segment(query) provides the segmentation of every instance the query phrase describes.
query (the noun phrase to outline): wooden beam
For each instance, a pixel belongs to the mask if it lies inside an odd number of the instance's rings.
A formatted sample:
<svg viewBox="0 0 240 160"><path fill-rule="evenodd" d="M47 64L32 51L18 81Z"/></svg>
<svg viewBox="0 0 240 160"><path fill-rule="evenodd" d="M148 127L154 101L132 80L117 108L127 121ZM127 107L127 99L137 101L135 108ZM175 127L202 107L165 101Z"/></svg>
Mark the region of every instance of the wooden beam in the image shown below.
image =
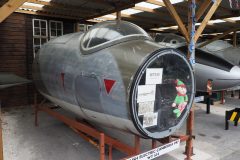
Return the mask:
<svg viewBox="0 0 240 160"><path fill-rule="evenodd" d="M43 7L33 6L23 5L19 8L30 10L30 11L32 10L36 10L42 12L44 12L50 14L54 14L63 15L75 17L81 18L86 16L88 14L84 13L86 14L81 14L64 10L55 10L48 7Z"/></svg>
<svg viewBox="0 0 240 160"><path fill-rule="evenodd" d="M161 6L165 6L166 5L162 2L154 0L147 0L146 2L157 5Z"/></svg>
<svg viewBox="0 0 240 160"><path fill-rule="evenodd" d="M26 10L18 9L14 12L28 14L36 15L39 15L48 17L61 18L68 19L79 20L82 18L80 17L76 17L63 15L55 14L50 14L42 12L38 12Z"/></svg>
<svg viewBox="0 0 240 160"><path fill-rule="evenodd" d="M200 19L207 9L212 2L212 0L205 0L201 5L198 10L196 14L196 21L198 21Z"/></svg>
<svg viewBox="0 0 240 160"><path fill-rule="evenodd" d="M135 15L130 15L122 13L121 14L121 18L126 20L133 21L143 22L143 20L144 19L144 23L145 21L147 25L148 24L151 24L151 27L154 27L158 22L158 21L151 19L145 19L143 18L145 17L143 17ZM115 13L112 15L117 15Z"/></svg>
<svg viewBox="0 0 240 160"><path fill-rule="evenodd" d="M9 0L8 2L3 5L0 9L0 23L10 15L25 2L27 1L25 0Z"/></svg>
<svg viewBox="0 0 240 160"><path fill-rule="evenodd" d="M135 4L141 2L145 0L133 0L135 1L131 1L130 3L123 3L120 5L119 5L116 7L103 11L99 13L97 13L93 15L87 16L89 17L84 18L84 20L93 19L91 18L99 17L104 15L111 14L115 12L130 8L135 6Z"/></svg>
<svg viewBox="0 0 240 160"><path fill-rule="evenodd" d="M238 32L234 31L233 36L233 46L236 47L237 45L237 33Z"/></svg>
<svg viewBox="0 0 240 160"><path fill-rule="evenodd" d="M3 160L4 159L3 154L3 140L2 131L3 133L2 126L2 118L3 120L2 116L2 112L0 107L0 159ZM1 104L0 105L1 108ZM1 100L0 102L1 103Z"/></svg>
<svg viewBox="0 0 240 160"><path fill-rule="evenodd" d="M118 11L116 14L116 19L119 23L121 20L121 11Z"/></svg>
<svg viewBox="0 0 240 160"><path fill-rule="evenodd" d="M240 30L240 27L236 28L233 28L227 31L222 34L217 36L210 40L205 42L198 46L199 48L200 46L200 48L209 44L213 42L214 41L215 41L224 37L230 33L235 31Z"/></svg>
<svg viewBox="0 0 240 160"><path fill-rule="evenodd" d="M199 37L202 33L210 19L211 19L212 15L213 15L220 4L222 0L216 0L214 4L212 6L207 14L201 23L201 24L197 30L195 36L195 41L196 43Z"/></svg>
<svg viewBox="0 0 240 160"><path fill-rule="evenodd" d="M190 41L189 36L189 35L186 28L178 14L173 6L169 0L163 0L164 3L166 7L176 22L179 27L179 28L181 32L185 38L188 43Z"/></svg>
<svg viewBox="0 0 240 160"><path fill-rule="evenodd" d="M35 0L28 0L28 2L37 4L44 5L43 9L44 8L48 7L50 8L54 10L54 9L63 10L70 12L83 13L87 13L89 16L89 13L95 13L100 11L97 9L92 9L80 6L78 6L66 4L59 3L50 1L50 2Z"/></svg>

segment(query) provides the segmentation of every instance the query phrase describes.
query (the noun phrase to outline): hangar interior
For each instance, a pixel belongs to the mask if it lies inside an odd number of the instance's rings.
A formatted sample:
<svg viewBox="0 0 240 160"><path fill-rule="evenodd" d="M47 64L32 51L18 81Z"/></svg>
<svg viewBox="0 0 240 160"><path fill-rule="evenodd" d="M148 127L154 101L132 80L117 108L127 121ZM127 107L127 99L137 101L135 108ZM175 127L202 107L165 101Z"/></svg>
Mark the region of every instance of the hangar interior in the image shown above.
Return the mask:
<svg viewBox="0 0 240 160"><path fill-rule="evenodd" d="M239 47L240 15L240 0L234 0L67 0L0 0L0 104L1 108L0 159L8 160L37 159L67 159L71 160L80 159L94 160L99 159L143 159L151 155L148 159L181 160L185 159L204 160L234 160L239 159L239 136L240 110L240 51ZM153 86L158 88L153 89L156 98L160 97L162 104L156 100L148 101L149 107L152 103L154 110L153 116L157 117L157 127L147 126L145 110L140 114L140 104L144 105L145 101L140 101L140 89L144 90L144 86ZM78 78L77 74L86 74L83 72L73 71L73 77L77 77L78 83L71 84L71 75L69 69L80 69L85 65L76 66L79 57L75 51L81 52L81 63L86 65L85 72L97 71L87 76L91 79ZM177 86L187 90L187 99L182 111L179 107L173 110L175 94L182 96L178 91ZM99 92L92 89L96 84L94 74L103 74L103 85ZM160 73L162 77L160 82L148 82L147 76L150 71ZM80 112L74 110L74 106L68 103L74 96L82 98L76 98L79 106L84 104ZM160 147L168 146L179 140L178 146L160 151ZM124 106L123 99L125 103L129 102L127 109L115 109L114 106ZM92 46L89 37L95 37L97 45ZM54 75L57 69L57 79L52 79L43 75ZM68 84L72 85L83 92L72 91ZM54 103L48 108L44 107L49 105L45 102L45 98ZM36 78L40 74L43 78L41 83ZM110 76L117 78L122 77L115 83ZM87 55L92 56L95 51L97 56L87 59ZM101 116L101 112L106 113L106 121ZM125 111L128 119L124 119L124 115L121 111ZM60 107L69 106L72 110L66 107L69 112ZM84 40L88 41L89 50L85 45ZM54 84L61 86L64 90L60 90ZM47 92L41 87L44 82ZM100 96L99 102L94 98ZM114 38L116 33L121 36ZM112 126L106 127L109 122ZM67 51L69 56L64 56ZM159 113L156 115L156 107ZM106 33L103 29L108 29ZM160 106L170 106L165 108Z"/></svg>

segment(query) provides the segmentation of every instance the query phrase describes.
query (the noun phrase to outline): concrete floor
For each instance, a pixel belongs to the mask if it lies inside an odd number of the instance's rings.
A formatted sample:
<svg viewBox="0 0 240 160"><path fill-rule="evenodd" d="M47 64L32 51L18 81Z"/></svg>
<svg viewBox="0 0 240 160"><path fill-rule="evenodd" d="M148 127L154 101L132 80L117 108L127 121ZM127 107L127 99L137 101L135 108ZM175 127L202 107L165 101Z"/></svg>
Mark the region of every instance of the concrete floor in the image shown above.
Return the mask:
<svg viewBox="0 0 240 160"><path fill-rule="evenodd" d="M6 109L3 110L3 136L4 160L94 160L98 159L99 153L95 147L84 140L80 137L68 127L45 113L40 113L40 123L39 127L34 127L34 118L33 109L28 106L24 106L26 107ZM205 114L205 105L199 103L195 108L195 132L196 138L194 142L194 153L193 160L238 160L240 156L240 127L235 127L231 123L228 131L224 130L224 118L225 110L229 110L236 107L240 107L240 100L232 98L227 98L225 106L218 104L211 107L211 114ZM182 154L184 150L184 144L182 144L180 148L158 158L162 160L182 160L186 157ZM132 142L133 136L110 129L104 129L111 135L128 143ZM113 149L113 159L116 160L124 157L125 155ZM150 148L150 140L144 140L141 142L143 151ZM184 133L185 129L185 125L177 132ZM60 109L59 111L64 114L68 114L67 112Z"/></svg>

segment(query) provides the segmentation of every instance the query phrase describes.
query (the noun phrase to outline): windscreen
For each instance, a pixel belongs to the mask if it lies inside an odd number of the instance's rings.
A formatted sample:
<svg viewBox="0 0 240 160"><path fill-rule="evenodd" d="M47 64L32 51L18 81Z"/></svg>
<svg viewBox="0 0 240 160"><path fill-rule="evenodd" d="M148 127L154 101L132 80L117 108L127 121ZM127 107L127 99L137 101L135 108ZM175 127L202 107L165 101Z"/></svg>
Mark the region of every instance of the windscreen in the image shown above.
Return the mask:
<svg viewBox="0 0 240 160"><path fill-rule="evenodd" d="M109 42L131 35L140 35L147 36L148 38L148 34L142 29L134 24L124 21L119 22L115 21L105 21L107 22L100 23L96 25L95 25L87 32L83 38L82 44L85 49L91 48Z"/></svg>

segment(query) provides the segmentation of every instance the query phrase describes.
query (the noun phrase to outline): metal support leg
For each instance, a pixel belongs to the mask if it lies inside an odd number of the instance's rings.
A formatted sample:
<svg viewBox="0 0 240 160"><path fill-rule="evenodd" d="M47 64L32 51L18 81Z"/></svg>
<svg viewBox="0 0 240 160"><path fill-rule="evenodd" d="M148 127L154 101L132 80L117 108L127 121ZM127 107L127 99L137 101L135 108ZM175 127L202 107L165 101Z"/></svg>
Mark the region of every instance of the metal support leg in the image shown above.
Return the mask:
<svg viewBox="0 0 240 160"><path fill-rule="evenodd" d="M112 147L113 149L112 145L109 145L109 154L108 159L111 160L112 160Z"/></svg>
<svg viewBox="0 0 240 160"><path fill-rule="evenodd" d="M187 127L186 132L189 137L187 141L186 142L186 146L185 151L187 158L186 156L185 160L191 160L191 156L193 155L193 126L194 116L194 112L192 108L189 115L189 116L187 120Z"/></svg>
<svg viewBox="0 0 240 160"><path fill-rule="evenodd" d="M152 140L152 149L156 148L157 146L157 141L156 140Z"/></svg>
<svg viewBox="0 0 240 160"><path fill-rule="evenodd" d="M135 154L139 154L140 152L140 137L136 135L135 136L135 145L134 146L135 150Z"/></svg>
<svg viewBox="0 0 240 160"><path fill-rule="evenodd" d="M225 114L225 130L228 130L229 128L229 122L227 118L228 116L228 111L226 111Z"/></svg>
<svg viewBox="0 0 240 160"><path fill-rule="evenodd" d="M239 100L240 98L240 90L238 91L239 93Z"/></svg>
<svg viewBox="0 0 240 160"><path fill-rule="evenodd" d="M105 138L103 133L100 133L100 148L99 146L100 152L100 160L105 160L105 139L104 141Z"/></svg>
<svg viewBox="0 0 240 160"><path fill-rule="evenodd" d="M224 101L225 97L225 92L223 91L221 91L221 104L224 104L225 103L225 99Z"/></svg>
<svg viewBox="0 0 240 160"><path fill-rule="evenodd" d="M238 126L238 121L236 119L234 122L234 126Z"/></svg>
<svg viewBox="0 0 240 160"><path fill-rule="evenodd" d="M234 91L231 92L231 97L234 97Z"/></svg>
<svg viewBox="0 0 240 160"><path fill-rule="evenodd" d="M35 125L37 128L38 124L38 113L39 109L38 108L37 97L37 93L35 93L34 96L34 103L35 117Z"/></svg>

